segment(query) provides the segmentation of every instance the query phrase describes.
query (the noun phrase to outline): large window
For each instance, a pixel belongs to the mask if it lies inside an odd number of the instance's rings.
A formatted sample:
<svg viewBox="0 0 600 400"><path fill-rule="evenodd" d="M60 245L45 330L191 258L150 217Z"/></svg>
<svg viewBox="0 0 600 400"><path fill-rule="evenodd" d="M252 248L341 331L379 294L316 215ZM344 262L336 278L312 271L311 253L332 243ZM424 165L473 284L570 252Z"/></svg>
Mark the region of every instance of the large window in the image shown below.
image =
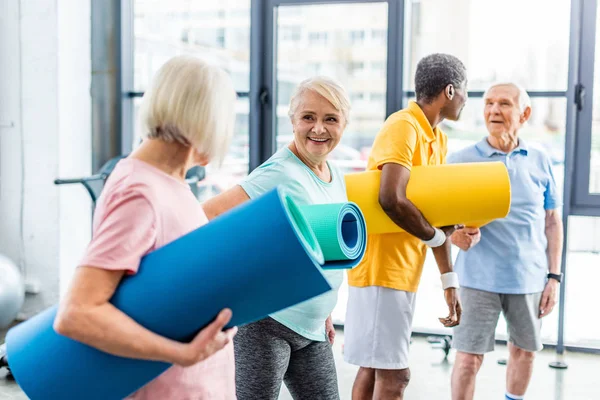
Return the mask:
<svg viewBox="0 0 600 400"><path fill-rule="evenodd" d="M555 174L562 192L564 169L564 152L566 117L566 93L568 76L570 5L568 1L522 0L510 0L500 3L490 0L413 0L407 3L409 22L406 26L409 31L408 62L405 87L409 88L407 100L414 96L414 75L418 61L425 55L437 52L450 53L461 59L467 68L470 97L459 121L443 121L441 127L449 136L448 146L450 153L480 140L487 135L483 114L483 91L494 82L516 82L524 86L532 95L532 116L519 135L525 140L543 147L551 157ZM433 255L429 251L421 282L414 321L415 330L451 333L441 327L436 317L445 315L447 308L443 300L439 275ZM558 306L553 313L544 319L542 335L545 342L557 342ZM520 29L531 25L530 16L542 9L546 10L544 18L536 19L535 29ZM497 328L498 338L506 338L506 322L501 318ZM451 35L439 35L440 29L453 30ZM453 251L455 257L458 249Z"/></svg>
<svg viewBox="0 0 600 400"><path fill-rule="evenodd" d="M593 95L591 141L590 167L589 180L589 193L600 194L600 7L596 12L596 18L595 51Z"/></svg>
<svg viewBox="0 0 600 400"><path fill-rule="evenodd" d="M231 76L236 90L240 96L236 105L236 124L231 147L222 167L218 170L209 165L206 172L206 179L200 182L200 201L205 199L226 189L235 184L248 173L249 153L248 104L250 48L250 0L223 1L217 2L190 0L134 0L134 45L134 92L141 94L146 90L154 74L163 63L175 55L186 54L204 59L226 70ZM134 148L139 142L139 127L137 123L137 111L139 107L139 100L135 99L134 104L135 123Z"/></svg>
<svg viewBox="0 0 600 400"><path fill-rule="evenodd" d="M368 152L376 134L385 119L386 105L386 85L388 4L384 2L364 4L330 4L287 6L280 5L277 10L276 69L277 104L276 115L276 147L280 148L289 144L293 138L292 126L288 114L288 105L294 89L301 81L315 75L324 75L336 79L347 89L351 102L350 121L339 144L330 155L330 160L338 165L345 172L357 172L365 169ZM343 324L345 317L347 286L345 282L340 290L338 305L331 315L335 323ZM294 40L290 39L289 32L293 26L299 31ZM345 18L331 18L343 14Z"/></svg>
<svg viewBox="0 0 600 400"><path fill-rule="evenodd" d="M589 305L594 303L596 295L595 283L600 279L600 218L573 216L569 218L569 230L567 252L568 275L566 281L565 320L565 344L580 347L589 347L600 349L600 320L590 318Z"/></svg>
<svg viewBox="0 0 600 400"><path fill-rule="evenodd" d="M417 63L425 55L437 52L452 53L465 62L468 72L469 100L459 121L443 121L441 127L449 135L449 152L456 151L487 136L483 116L483 92L491 83L513 81L522 84L532 96L532 116L520 133L524 139L545 149L550 156L560 191L567 185L567 211L579 217L568 217L570 238L566 247L567 273L564 337L568 345L599 347L600 325L589 322L588 313L581 311L594 301L590 284L598 276L600 221L587 215L600 216L600 46L600 14L596 0L387 0L363 2L352 0L299 0L225 0L217 2L198 0L133 0L132 30L133 68L133 80L125 88L134 99L131 114L137 113L139 99L157 68L168 58L177 54L192 54L218 64L230 73L238 93L235 137L224 166L219 172L209 166L200 191L204 199L237 183L248 171L248 165L257 166L277 149L288 144L293 134L287 111L291 95L300 81L313 75L326 75L338 79L348 90L352 105L350 123L331 159L347 172L363 170L374 138L386 117L414 97L414 75ZM437 318L447 312L434 259L430 254L427 259L420 286L414 323L414 330L450 333L439 325ZM557 342L558 307L544 320L542 335L545 342ZM334 315L335 322L343 324L347 291L343 285ZM500 320L497 331L498 337L505 337L506 324ZM580 84L587 96L577 96L576 84ZM587 297L568 295L575 292L591 294ZM131 102L124 101L128 116ZM134 135L133 146L139 142L139 136ZM123 75L132 73L126 67Z"/></svg>
<svg viewBox="0 0 600 400"><path fill-rule="evenodd" d="M484 90L491 83L497 81L520 81L528 90L563 91L567 89L570 2L563 0L506 0L499 2L495 0L412 0L407 3L412 7L410 26L410 55L407 88L414 89L414 73L418 60L425 55L436 52L444 52L452 54L464 61L468 68L469 90ZM543 18L531 18L543 12Z"/></svg>
<svg viewBox="0 0 600 400"><path fill-rule="evenodd" d="M386 70L387 50L386 40L388 15L388 3L366 4L327 4L278 7L276 57L277 79L277 123L276 140L278 149L290 143L293 136L291 123L287 114L289 102L294 89L300 81L315 75L323 75L338 79L347 90L352 104L350 122L346 129L341 142L331 154L331 160L339 165L347 172L364 170L369 148L385 117ZM290 38L289 32L296 28L297 34ZM342 14L345 18L331 18Z"/></svg>

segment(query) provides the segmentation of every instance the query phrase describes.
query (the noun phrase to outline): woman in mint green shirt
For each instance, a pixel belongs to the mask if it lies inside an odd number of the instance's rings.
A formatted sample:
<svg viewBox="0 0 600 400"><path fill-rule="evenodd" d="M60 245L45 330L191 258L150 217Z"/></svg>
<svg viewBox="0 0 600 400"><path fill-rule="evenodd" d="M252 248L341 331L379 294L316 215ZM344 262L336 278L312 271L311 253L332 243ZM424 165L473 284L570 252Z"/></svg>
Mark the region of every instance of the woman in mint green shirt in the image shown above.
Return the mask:
<svg viewBox="0 0 600 400"><path fill-rule="evenodd" d="M343 271L324 271L333 289L325 294L273 314L262 320L240 327L234 342L236 365L236 392L239 400L254 399L278 399L282 381L295 399L339 399L337 379L332 349L335 333L330 315L336 304L338 291L343 279ZM245 201L259 196L279 185L300 205L347 202L343 175L338 168L327 162L328 155L339 143L347 123L350 105L346 92L339 84L328 78L316 77L304 81L299 85L291 99L289 114L293 126L294 140L290 145L279 150L268 160L256 169L239 185L205 203L203 208L210 219Z"/></svg>

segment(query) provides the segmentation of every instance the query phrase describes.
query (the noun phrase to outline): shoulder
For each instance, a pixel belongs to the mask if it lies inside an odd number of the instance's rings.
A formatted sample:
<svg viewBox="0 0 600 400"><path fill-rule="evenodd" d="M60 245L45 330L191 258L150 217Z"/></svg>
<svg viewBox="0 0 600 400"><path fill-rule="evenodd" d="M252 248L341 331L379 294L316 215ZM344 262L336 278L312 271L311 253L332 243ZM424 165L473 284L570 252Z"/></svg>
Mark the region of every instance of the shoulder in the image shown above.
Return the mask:
<svg viewBox="0 0 600 400"><path fill-rule="evenodd" d="M394 148L399 143L406 143L414 145L422 134L421 129L418 124L414 119L411 114L400 111L388 117L376 136L373 146L373 149L386 151L387 149Z"/></svg>
<svg viewBox="0 0 600 400"><path fill-rule="evenodd" d="M385 122L382 128L382 131L403 131L408 129L416 132L420 130L418 123L414 116L406 110L400 110L393 114L388 117Z"/></svg>
<svg viewBox="0 0 600 400"><path fill-rule="evenodd" d="M272 179L278 176L285 177L299 168L293 160L294 155L286 148L284 148L279 150L266 161L251 172L245 181L250 181L267 178Z"/></svg>
<svg viewBox="0 0 600 400"><path fill-rule="evenodd" d="M277 186L282 186L289 190L301 185L298 181L303 172L301 168L294 159L295 156L286 148L280 150L249 174L240 184L249 197L254 198L263 194Z"/></svg>
<svg viewBox="0 0 600 400"><path fill-rule="evenodd" d="M527 142L527 152L529 157L533 160L540 165L551 165L552 161L549 153L545 147L540 144L536 143L531 143Z"/></svg>
<svg viewBox="0 0 600 400"><path fill-rule="evenodd" d="M130 160L124 159L118 163L106 181L98 202L109 203L126 199L143 199L151 203L152 194L154 190L153 186L149 180L145 178L144 170Z"/></svg>

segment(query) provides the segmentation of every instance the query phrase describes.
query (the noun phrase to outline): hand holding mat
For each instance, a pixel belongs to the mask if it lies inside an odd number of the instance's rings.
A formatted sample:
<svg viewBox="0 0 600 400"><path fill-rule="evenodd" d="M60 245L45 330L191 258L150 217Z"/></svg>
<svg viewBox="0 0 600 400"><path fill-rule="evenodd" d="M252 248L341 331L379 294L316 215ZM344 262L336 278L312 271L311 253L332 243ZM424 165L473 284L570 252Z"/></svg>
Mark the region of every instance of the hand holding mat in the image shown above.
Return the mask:
<svg viewBox="0 0 600 400"><path fill-rule="evenodd" d="M224 308L230 308L233 314L230 326L248 323L326 292L331 289L320 268L323 258L319 245L306 221L291 199L275 189L261 197L237 207L206 225L145 256L136 275L124 279L110 302L149 330L175 340L188 341ZM121 399L134 392L169 368L167 363L117 357L57 334L53 329L56 306L9 330L7 337L7 354L11 370L22 390L32 399L73 399L102 400Z"/></svg>
<svg viewBox="0 0 600 400"><path fill-rule="evenodd" d="M362 260L366 247L366 224L360 208L355 203L337 203L335 204L321 204L300 206L300 210L310 225L316 237L323 252L325 262L322 268L327 269L350 269L357 265Z"/></svg>
<svg viewBox="0 0 600 400"><path fill-rule="evenodd" d="M472 227L480 227L496 219L506 217L510 209L510 182L507 169L502 162L483 162L481 163L447 164L436 166L421 166L413 167L407 189L407 198L417 207L432 226L438 227L459 224ZM359 206L365 217L369 234L378 234L400 232L404 231L388 217L379 204L379 196L381 171L369 171L347 175L345 177L348 199Z"/></svg>

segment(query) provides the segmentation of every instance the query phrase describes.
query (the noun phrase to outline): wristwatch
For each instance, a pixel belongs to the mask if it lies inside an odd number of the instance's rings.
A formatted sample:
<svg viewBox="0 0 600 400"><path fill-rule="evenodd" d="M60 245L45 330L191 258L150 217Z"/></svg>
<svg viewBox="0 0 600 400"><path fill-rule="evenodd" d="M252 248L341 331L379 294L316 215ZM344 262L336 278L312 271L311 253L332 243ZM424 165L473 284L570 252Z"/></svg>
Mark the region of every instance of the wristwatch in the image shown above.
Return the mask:
<svg viewBox="0 0 600 400"><path fill-rule="evenodd" d="M547 275L548 279L554 279L560 283L562 279L563 273L557 274L550 273Z"/></svg>

